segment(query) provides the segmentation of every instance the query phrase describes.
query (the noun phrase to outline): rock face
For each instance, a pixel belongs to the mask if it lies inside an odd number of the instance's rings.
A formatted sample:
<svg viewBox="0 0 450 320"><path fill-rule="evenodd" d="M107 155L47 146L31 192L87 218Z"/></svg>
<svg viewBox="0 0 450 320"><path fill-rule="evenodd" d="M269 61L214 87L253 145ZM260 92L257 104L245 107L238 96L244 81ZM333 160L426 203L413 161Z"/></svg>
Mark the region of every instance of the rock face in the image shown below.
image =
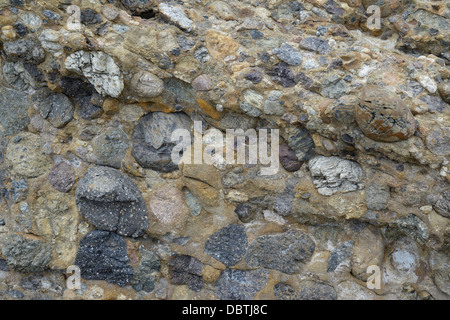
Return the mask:
<svg viewBox="0 0 450 320"><path fill-rule="evenodd" d="M409 138L413 135L416 129L416 122L413 115L409 109L398 96L386 90L375 86L367 86L362 89L360 100L356 108L356 120L360 128L366 136L376 141L389 142L401 141Z"/></svg>
<svg viewBox="0 0 450 320"><path fill-rule="evenodd" d="M354 299L385 300L450 299L450 71L450 7L443 0L269 0L179 0L175 1L133 0L46 1L0 0L0 300L62 299L69 300L201 300L223 299L338 300ZM81 288L70 290L68 267L76 265L82 270ZM380 268L381 289L370 289L371 272ZM381 20L379 27L373 13L366 11L371 5L380 8Z"/></svg>
<svg viewBox="0 0 450 320"><path fill-rule="evenodd" d="M75 195L78 209L81 214L91 223L99 229L110 231L114 231L123 236L138 237L144 234L148 227L148 215L146 207L140 191L130 178L116 169L105 167L95 167L88 170L78 184Z"/></svg>

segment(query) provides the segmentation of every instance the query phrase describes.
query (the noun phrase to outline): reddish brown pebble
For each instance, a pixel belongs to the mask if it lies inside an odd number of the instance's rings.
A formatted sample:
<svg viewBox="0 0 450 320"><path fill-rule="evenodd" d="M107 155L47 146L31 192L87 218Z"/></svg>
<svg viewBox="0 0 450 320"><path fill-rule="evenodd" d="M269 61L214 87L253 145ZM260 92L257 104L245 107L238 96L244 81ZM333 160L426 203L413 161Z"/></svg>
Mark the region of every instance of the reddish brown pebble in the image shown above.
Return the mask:
<svg viewBox="0 0 450 320"><path fill-rule="evenodd" d="M359 127L366 136L374 140L384 142L394 142L408 139L413 135L416 129L416 121L408 107L405 104L396 94L374 85L368 85L362 89L358 103L356 107L356 120Z"/></svg>
<svg viewBox="0 0 450 320"><path fill-rule="evenodd" d="M296 155L294 150L293 150L287 145L284 144L279 146L279 155L280 161L284 169L289 172L293 172L299 170L304 162L299 161Z"/></svg>
<svg viewBox="0 0 450 320"><path fill-rule="evenodd" d="M52 187L61 192L66 192L70 191L73 186L75 182L75 172L71 165L65 162L61 162L54 166L48 178L50 183Z"/></svg>

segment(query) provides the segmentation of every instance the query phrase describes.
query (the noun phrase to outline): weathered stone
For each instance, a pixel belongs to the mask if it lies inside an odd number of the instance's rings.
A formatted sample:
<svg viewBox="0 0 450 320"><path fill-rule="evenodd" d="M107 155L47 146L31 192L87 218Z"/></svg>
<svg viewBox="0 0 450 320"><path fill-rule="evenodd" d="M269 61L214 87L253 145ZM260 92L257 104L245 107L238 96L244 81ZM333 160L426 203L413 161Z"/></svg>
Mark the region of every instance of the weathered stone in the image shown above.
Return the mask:
<svg viewBox="0 0 450 320"><path fill-rule="evenodd" d="M193 27L193 21L187 17L183 9L178 6L165 3L159 3L158 8L162 16L177 26L181 29L188 32L192 31Z"/></svg>
<svg viewBox="0 0 450 320"><path fill-rule="evenodd" d="M185 255L177 255L170 260L168 264L169 268L169 272L170 278L172 284L181 285L188 285L189 288L194 291L200 291L204 286L204 282L201 276L203 265L199 260L191 256Z"/></svg>
<svg viewBox="0 0 450 320"><path fill-rule="evenodd" d="M67 96L62 93L53 93L49 90L44 89L34 96L36 100L35 105L39 111L42 118L47 119L54 127L58 128L62 128L67 124L73 119L75 107L73 103Z"/></svg>
<svg viewBox="0 0 450 320"><path fill-rule="evenodd" d="M159 256L155 252L151 251L142 248L139 250L141 258L140 262L134 273L134 276L132 284L134 290L138 291L151 292L155 289L158 276L161 266L161 262Z"/></svg>
<svg viewBox="0 0 450 320"><path fill-rule="evenodd" d="M82 278L89 280L104 280L108 282L122 286L129 284L133 278L133 270L130 265L130 263L126 249L126 244L124 239L120 236L112 232L97 230L89 232L80 242L80 245L76 256L75 263L80 269Z"/></svg>
<svg viewBox="0 0 450 320"><path fill-rule="evenodd" d="M26 178L34 178L49 172L52 167L52 161L50 157L44 153L42 146L41 138L38 135L30 133L21 133L16 135L9 144L6 151L5 160L11 174L15 176Z"/></svg>
<svg viewBox="0 0 450 320"><path fill-rule="evenodd" d="M302 60L302 55L297 51L289 45L285 43L279 48L274 49L273 52L279 59L292 66L297 66L301 64Z"/></svg>
<svg viewBox="0 0 450 320"><path fill-rule="evenodd" d="M108 95L112 97L118 97L121 93L124 86L121 71L113 59L109 55L102 52L87 52L82 50L74 53L65 59L65 68L78 74L82 75L88 79L90 83L94 86L97 92L102 95Z"/></svg>
<svg viewBox="0 0 450 320"><path fill-rule="evenodd" d="M149 72L144 71L140 71L133 75L129 85L132 93L139 101L144 102L148 101L153 98L158 97L163 92L164 86L164 82L159 78L153 74Z"/></svg>
<svg viewBox="0 0 450 320"><path fill-rule="evenodd" d="M10 234L2 244L2 253L11 269L21 272L41 272L48 268L52 252L50 245L41 240L31 236L29 238L27 235L23 236L15 234Z"/></svg>
<svg viewBox="0 0 450 320"><path fill-rule="evenodd" d="M217 260L223 263L228 267L234 266L242 259L246 252L248 245L248 239L243 227L240 225L232 224L221 229L209 237L205 244L204 251L207 254L213 257Z"/></svg>
<svg viewBox="0 0 450 320"><path fill-rule="evenodd" d="M215 285L215 293L223 300L252 300L255 296L266 284L268 280L268 271L260 269L256 270L248 270L230 269L228 268L222 271Z"/></svg>
<svg viewBox="0 0 450 320"><path fill-rule="evenodd" d="M337 192L349 192L359 190L364 187L363 178L363 171L358 163L332 156L332 157L317 156L309 160L308 164L313 180L315 186L320 194L329 196L334 194Z"/></svg>
<svg viewBox="0 0 450 320"><path fill-rule="evenodd" d="M45 53L41 46L39 42L31 38L21 39L15 41L3 43L3 48L9 60L14 61L19 61L28 62L34 64L39 64L43 62L45 58Z"/></svg>
<svg viewBox="0 0 450 320"><path fill-rule="evenodd" d="M26 128L30 121L27 110L28 108L27 95L18 91L1 87L0 90L0 137L12 135L17 133L21 131Z"/></svg>
<svg viewBox="0 0 450 320"><path fill-rule="evenodd" d="M435 204L434 202L433 209L434 207L435 211L442 215L442 216L450 218L450 189L446 189L439 197Z"/></svg>
<svg viewBox="0 0 450 320"><path fill-rule="evenodd" d="M177 113L167 114L160 112L153 112L142 117L135 129L133 139L133 147L132 154L136 160L142 167L164 172L170 172L178 169L178 165L172 162L171 152L177 142L171 140L172 133L177 129L184 129L191 132L190 118L183 113Z"/></svg>
<svg viewBox="0 0 450 320"><path fill-rule="evenodd" d="M104 230L117 232L120 235L134 237L142 236L147 230L149 224L147 210L140 191L136 185L129 177L118 170L107 167L94 167L89 169L79 182L75 193L77 206L80 212L87 220L98 228Z"/></svg>
<svg viewBox="0 0 450 320"><path fill-rule="evenodd" d="M51 171L48 178L50 183L52 187L61 192L69 192L73 186L75 182L76 178L75 176L75 172L72 166L66 162L62 161L54 166Z"/></svg>
<svg viewBox="0 0 450 320"><path fill-rule="evenodd" d="M300 231L289 231L284 234L266 235L257 238L249 245L245 259L250 267L259 267L278 270L290 274L299 272L305 262L309 261L314 251L315 245L314 241L306 234Z"/></svg>
<svg viewBox="0 0 450 320"><path fill-rule="evenodd" d="M330 253L328 264L327 272L334 272L339 265L348 258L352 256L353 252L353 242L347 240L344 244L338 247Z"/></svg>
<svg viewBox="0 0 450 320"><path fill-rule="evenodd" d="M359 127L367 137L377 141L388 142L393 142L408 139L413 135L416 129L416 121L408 108L399 97L392 93L377 86L370 85L363 88L361 92L360 100L356 108L356 120Z"/></svg>
<svg viewBox="0 0 450 320"><path fill-rule="evenodd" d="M305 37L307 38L303 38L299 44L299 47L306 50L313 51L314 51L320 54L327 54L330 52L330 48L327 41L323 39L316 37Z"/></svg>
<svg viewBox="0 0 450 320"><path fill-rule="evenodd" d="M298 297L301 300L337 300L337 293L335 289L331 286L327 284L313 281L301 281Z"/></svg>
<svg viewBox="0 0 450 320"><path fill-rule="evenodd" d="M296 85L298 81L298 80L295 75L289 68L286 63L282 62L276 66L267 73L271 76L272 76L273 81L280 84L285 88L292 87Z"/></svg>
<svg viewBox="0 0 450 320"><path fill-rule="evenodd" d="M279 146L279 152L280 162L285 170L289 172L293 172L299 170L304 162L300 161L299 161L294 150L289 147L288 145L284 144Z"/></svg>
<svg viewBox="0 0 450 320"><path fill-rule="evenodd" d="M429 231L427 225L417 216L413 214L409 214L409 215L398 219L394 221L390 224L390 227L394 228L401 233L411 236L412 238L420 243L424 243L428 240L429 236Z"/></svg>
<svg viewBox="0 0 450 320"><path fill-rule="evenodd" d="M338 76L334 75L330 77L325 79L322 86L321 94L324 96L328 98L335 99L339 98L345 95L347 92L348 87L345 81Z"/></svg>
<svg viewBox="0 0 450 320"><path fill-rule="evenodd" d="M377 183L370 183L366 188L366 204L368 209L373 210L382 210L386 208L390 195L389 186Z"/></svg>
<svg viewBox="0 0 450 320"><path fill-rule="evenodd" d="M149 208L155 216L158 221L166 225L172 226L176 226L185 222L188 217L189 209L187 205L184 200L184 197L182 191L176 188L168 186L165 186L155 192L151 197L149 203Z"/></svg>
<svg viewBox="0 0 450 320"><path fill-rule="evenodd" d="M282 300L298 300L298 295L296 291L290 286L284 283L279 282L281 283L277 283L274 287L274 294L277 299Z"/></svg>
<svg viewBox="0 0 450 320"><path fill-rule="evenodd" d="M96 164L101 165L108 166L119 169L130 145L130 140L125 132L121 128L117 128L109 127L101 134L97 136L92 140L93 154Z"/></svg>
<svg viewBox="0 0 450 320"><path fill-rule="evenodd" d="M384 242L379 230L368 227L358 233L353 249L353 255L351 261L351 271L353 275L362 280L366 281L370 275L367 272L367 268L372 265L381 266L384 254Z"/></svg>

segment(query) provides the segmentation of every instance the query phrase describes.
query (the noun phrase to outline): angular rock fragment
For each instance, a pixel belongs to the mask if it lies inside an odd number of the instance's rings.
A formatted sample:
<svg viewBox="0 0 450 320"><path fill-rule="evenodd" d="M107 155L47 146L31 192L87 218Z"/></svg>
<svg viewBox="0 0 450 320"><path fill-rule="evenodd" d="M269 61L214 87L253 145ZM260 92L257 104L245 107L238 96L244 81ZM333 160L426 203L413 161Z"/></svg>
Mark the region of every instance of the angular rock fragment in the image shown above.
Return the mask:
<svg viewBox="0 0 450 320"><path fill-rule="evenodd" d="M170 279L172 284L183 285L188 285L189 288L194 291L199 291L203 288L204 284L203 278L201 276L203 265L199 260L191 256L185 255L177 255L170 260L168 264L169 268Z"/></svg>
<svg viewBox="0 0 450 320"><path fill-rule="evenodd" d="M97 230L90 232L81 240L74 264L79 267L81 271L81 277L87 280L103 280L121 286L131 283L134 274L130 264L129 258L127 253L125 240L120 236L112 232Z"/></svg>
<svg viewBox="0 0 450 320"><path fill-rule="evenodd" d="M54 127L58 128L62 128L67 124L73 119L75 107L73 103L65 94L61 93L54 93L48 89L44 89L36 95L34 96L35 100L35 106L39 111L42 118L47 119Z"/></svg>
<svg viewBox="0 0 450 320"><path fill-rule="evenodd" d="M22 92L2 87L1 86L0 91L0 137L12 135L17 133L21 131L29 124L30 120L27 112L28 108L27 94Z"/></svg>
<svg viewBox="0 0 450 320"><path fill-rule="evenodd" d="M80 213L93 225L102 230L113 231L123 236L136 237L142 236L147 230L149 222L146 206L140 191L136 185L129 177L118 170L107 167L94 167L89 169L79 182L75 193L77 206Z"/></svg>

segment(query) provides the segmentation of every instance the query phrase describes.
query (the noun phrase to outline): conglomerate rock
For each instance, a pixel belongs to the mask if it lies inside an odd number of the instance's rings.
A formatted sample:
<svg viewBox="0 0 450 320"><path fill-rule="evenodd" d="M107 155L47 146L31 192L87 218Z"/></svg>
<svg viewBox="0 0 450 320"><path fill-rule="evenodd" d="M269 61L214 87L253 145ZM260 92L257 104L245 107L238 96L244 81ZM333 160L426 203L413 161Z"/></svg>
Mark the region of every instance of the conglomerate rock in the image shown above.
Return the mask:
<svg viewBox="0 0 450 320"><path fill-rule="evenodd" d="M0 0L0 299L193 299L197 300L222 299L342 300L347 299L450 299L450 186L450 87L450 9L446 1L406 0L301 0L239 1L235 0L181 1L131 0L47 1ZM73 290L67 281L74 278L66 268L77 266L80 270L80 288ZM380 8L380 21L368 8Z"/></svg>

